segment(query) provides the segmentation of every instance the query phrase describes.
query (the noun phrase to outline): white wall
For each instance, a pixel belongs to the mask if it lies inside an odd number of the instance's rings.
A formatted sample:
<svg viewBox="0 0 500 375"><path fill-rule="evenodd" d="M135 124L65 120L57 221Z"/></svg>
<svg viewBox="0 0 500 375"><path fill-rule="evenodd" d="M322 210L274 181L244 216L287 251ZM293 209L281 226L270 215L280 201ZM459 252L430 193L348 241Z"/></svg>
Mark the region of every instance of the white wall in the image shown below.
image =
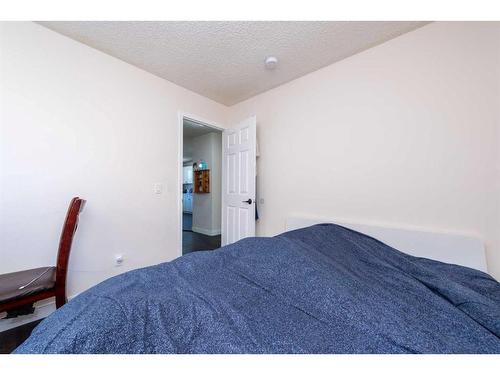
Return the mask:
<svg viewBox="0 0 500 375"><path fill-rule="evenodd" d="M221 176L222 140L221 133L217 132L214 132L191 138L189 144L192 151L193 162L203 160L207 162L210 170L210 193L204 194L193 194L193 214L192 231L202 233L208 235L216 235L220 234L221 228Z"/></svg>
<svg viewBox="0 0 500 375"><path fill-rule="evenodd" d="M260 155L258 163L258 195L266 200L259 208L258 235L271 235L282 232L287 215L302 214L413 225L440 230L452 230L479 234L486 241L490 273L500 279L500 91L500 29L498 23L434 23L229 108L218 104L33 23L2 23L0 32L0 273L54 263L60 229L69 200L76 194L88 200L74 244L70 267L69 294L74 294L118 272L171 259L178 255L180 201L178 147L178 111L195 114L220 124L236 123L251 115L257 114ZM113 256L121 252L126 258L122 268L113 267ZM158 182L165 184L164 194L154 195L151 185Z"/></svg>
<svg viewBox="0 0 500 375"><path fill-rule="evenodd" d="M130 65L33 23L25 22L0 22L0 244L0 274L28 268L54 264L61 227L70 198L77 195L88 200L76 236L69 265L69 294L73 295L102 280L120 272L173 259L179 254L179 224L178 206L181 202L178 178L180 163L178 159L178 111L192 113L224 125L227 108ZM114 268L114 254L124 254L125 261L122 267ZM153 183L164 184L164 193L157 196L153 193Z"/></svg>
<svg viewBox="0 0 500 375"><path fill-rule="evenodd" d="M257 228L259 235L273 235L282 231L286 217L292 215L308 215L364 221L403 224L438 230L449 230L480 235L485 240L490 273L500 280L500 162L499 153L500 93L500 23L437 23L431 24L231 107L230 124L256 113L259 128L260 156L258 164L258 195L266 201L259 208L260 219Z"/></svg>

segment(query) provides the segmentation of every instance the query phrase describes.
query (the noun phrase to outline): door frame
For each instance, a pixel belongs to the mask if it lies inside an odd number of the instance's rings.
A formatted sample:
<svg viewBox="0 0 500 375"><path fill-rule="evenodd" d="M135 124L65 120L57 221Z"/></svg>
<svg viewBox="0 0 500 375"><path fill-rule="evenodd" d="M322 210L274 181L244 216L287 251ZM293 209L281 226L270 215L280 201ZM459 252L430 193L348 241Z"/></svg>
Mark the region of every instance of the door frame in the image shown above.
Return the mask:
<svg viewBox="0 0 500 375"><path fill-rule="evenodd" d="M178 178L177 191L177 199L178 219L179 221L178 228L179 226L177 243L178 253L178 257L182 256L182 233L183 229L182 225L183 221L183 197L182 195L183 181L183 123L184 119L188 119L214 129L218 131L223 132L227 128L219 123L209 120L207 120L197 115L181 111L178 111L178 173L177 180Z"/></svg>

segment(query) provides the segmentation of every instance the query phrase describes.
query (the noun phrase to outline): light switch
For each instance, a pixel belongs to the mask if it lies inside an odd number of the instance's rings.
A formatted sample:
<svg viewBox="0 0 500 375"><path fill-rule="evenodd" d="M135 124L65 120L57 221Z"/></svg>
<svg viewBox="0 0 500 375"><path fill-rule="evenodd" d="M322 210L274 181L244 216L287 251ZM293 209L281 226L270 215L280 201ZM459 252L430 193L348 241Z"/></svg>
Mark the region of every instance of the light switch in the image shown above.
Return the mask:
<svg viewBox="0 0 500 375"><path fill-rule="evenodd" d="M155 194L162 194L163 190L163 184L161 183L155 183L153 186L153 190Z"/></svg>

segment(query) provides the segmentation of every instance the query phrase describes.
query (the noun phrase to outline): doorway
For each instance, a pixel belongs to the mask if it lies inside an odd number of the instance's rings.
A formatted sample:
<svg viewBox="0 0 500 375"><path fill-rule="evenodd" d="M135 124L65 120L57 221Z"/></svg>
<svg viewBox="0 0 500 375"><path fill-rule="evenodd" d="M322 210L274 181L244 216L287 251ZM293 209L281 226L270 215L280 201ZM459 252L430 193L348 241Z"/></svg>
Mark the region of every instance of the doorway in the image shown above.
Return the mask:
<svg viewBox="0 0 500 375"><path fill-rule="evenodd" d="M221 194L222 146L222 130L215 126L196 119L190 116L182 116L182 240L182 255L197 251L217 249L221 246Z"/></svg>

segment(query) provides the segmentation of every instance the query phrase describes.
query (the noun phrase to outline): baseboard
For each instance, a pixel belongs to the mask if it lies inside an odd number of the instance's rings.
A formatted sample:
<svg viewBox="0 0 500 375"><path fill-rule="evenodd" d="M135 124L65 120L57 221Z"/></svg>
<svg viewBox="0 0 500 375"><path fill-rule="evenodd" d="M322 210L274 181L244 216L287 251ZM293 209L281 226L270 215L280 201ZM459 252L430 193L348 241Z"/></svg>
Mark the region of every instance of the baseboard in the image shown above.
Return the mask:
<svg viewBox="0 0 500 375"><path fill-rule="evenodd" d="M221 234L221 230L219 229L211 230L203 228L195 227L193 225L192 230L192 231L198 233L210 236L216 236Z"/></svg>
<svg viewBox="0 0 500 375"><path fill-rule="evenodd" d="M33 314L25 315L14 318L8 319L3 319L1 318L7 314L5 313L0 313L0 332L1 332L23 325L37 320L44 319L56 310L55 301L54 297L49 299L45 300L35 303L35 310ZM70 301L74 296L68 298Z"/></svg>

